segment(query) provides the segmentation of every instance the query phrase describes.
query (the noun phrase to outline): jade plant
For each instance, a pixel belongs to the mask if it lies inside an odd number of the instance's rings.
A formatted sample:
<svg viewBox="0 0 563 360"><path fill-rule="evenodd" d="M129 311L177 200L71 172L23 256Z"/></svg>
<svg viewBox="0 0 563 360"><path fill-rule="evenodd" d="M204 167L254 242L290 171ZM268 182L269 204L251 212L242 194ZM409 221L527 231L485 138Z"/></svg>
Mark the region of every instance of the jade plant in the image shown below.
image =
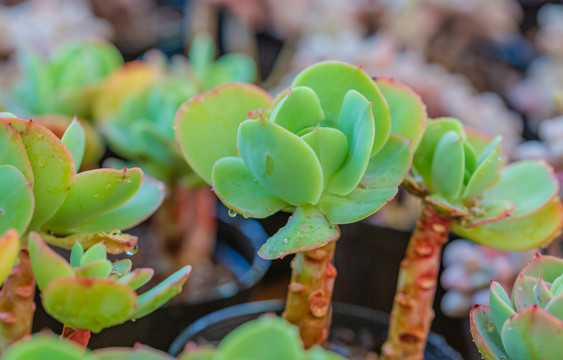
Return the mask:
<svg viewBox="0 0 563 360"><path fill-rule="evenodd" d="M341 356L318 347L307 350L303 349L298 330L293 326L278 318L266 315L261 318L249 322L239 327L230 333L220 342L216 348L206 347L188 349L179 356L179 360L260 360L264 359L273 360L345 360ZM8 350L2 359L9 360L56 360L64 358L70 360L125 360L129 359L162 360L171 360L174 358L159 351L137 344L133 349L123 348L110 348L84 352L83 348L67 342L63 342L51 335L39 334L28 340L23 341Z"/></svg>
<svg viewBox="0 0 563 360"><path fill-rule="evenodd" d="M199 34L193 40L189 53L189 61L180 55L169 62L163 58L161 66L155 66L154 62L133 62L119 69L109 77L103 87L103 91L95 102L95 118L98 128L107 140L111 150L126 160L125 164L137 166L166 184L169 195L151 225L157 236L164 255L171 259L176 269L187 263L208 262L213 252L216 223L214 211L216 200L206 185L186 164L175 141L173 126L175 114L182 103L200 93L220 84L234 81L249 82L254 80L256 73L255 65L251 59L241 54L226 54L215 61L215 45L209 36ZM114 160L112 164L125 165Z"/></svg>
<svg viewBox="0 0 563 360"><path fill-rule="evenodd" d="M240 214L246 217L264 218L282 210L292 214L287 224L268 240L258 252L262 258L273 259L296 253L292 266L293 270L284 317L299 328L305 347L321 344L327 339L332 291L336 270L332 264L336 241L340 235L338 224L353 223L373 214L394 197L411 164L413 147L420 141L426 120L425 110L418 97L407 88L388 79L373 80L360 68L337 62L324 62L310 67L297 75L290 89L272 100L268 94L253 85L231 84L222 86L189 100L179 109L176 120L176 136L184 156L192 169L208 183L233 215Z"/></svg>
<svg viewBox="0 0 563 360"><path fill-rule="evenodd" d="M123 299L115 299L114 303L98 302L104 292L119 292L119 274L129 277L125 261L113 264L111 273L107 274L109 264L102 256L101 252L115 254L134 252L137 246L137 237L120 232L131 227L150 216L162 202L165 188L162 183L144 176L139 168L118 170L110 169L98 169L77 173L84 153L84 132L77 120L72 123L60 140L48 129L34 122L10 117L0 118L0 228L3 262L0 270L2 277L13 263L14 250L19 258L6 279L0 292L0 352L13 343L30 334L34 307L35 281L44 292L43 302L48 312L61 322L69 323L63 336L99 330L109 324L101 322L83 329L74 329L80 322L82 316L91 317L96 305L115 310L121 305L130 317L146 314L144 310L171 298L180 285L175 282L179 277L184 281L190 269L186 268L146 295L134 296L121 285ZM66 267L54 256L43 242L67 249L75 248L72 262L76 268ZM58 300L65 301L68 306L61 310ZM86 310L82 305L88 302L94 305ZM114 314L112 321L125 319ZM82 257L80 249L90 249ZM123 303L127 299L129 307L125 309ZM15 251L14 238L18 239ZM127 280L120 281L128 285Z"/></svg>
<svg viewBox="0 0 563 360"><path fill-rule="evenodd" d="M504 250L519 251L541 246L552 240L561 231L563 211L561 202L558 196L558 184L550 167L543 162L525 161L505 165L505 160L501 151L500 136L492 139L465 129L458 120L449 117L429 121L421 142L414 156L411 172L405 181L406 188L422 200L422 210L408 246L406 255L401 265L391 318L388 338L382 349L383 359L422 359L427 337L434 314L432 309L442 248L450 232L481 244Z"/></svg>
<svg viewBox="0 0 563 360"><path fill-rule="evenodd" d="M88 42L84 43L69 43L62 46L48 59L44 59L38 54L27 48L18 49L15 58L18 73L5 89L0 89L0 105L4 106L6 110L27 117L49 114L56 114L89 118L91 114L91 107L100 85L108 75L122 64L123 60L118 50L111 44L101 42L97 43Z"/></svg>
<svg viewBox="0 0 563 360"><path fill-rule="evenodd" d="M476 305L472 310L470 316L471 333L476 345L485 360L553 360L560 359L563 351L562 335L563 331L563 260L552 256L542 256L538 255L532 262L522 269L513 286L512 296L510 298L499 283L491 281L490 292L490 306Z"/></svg>

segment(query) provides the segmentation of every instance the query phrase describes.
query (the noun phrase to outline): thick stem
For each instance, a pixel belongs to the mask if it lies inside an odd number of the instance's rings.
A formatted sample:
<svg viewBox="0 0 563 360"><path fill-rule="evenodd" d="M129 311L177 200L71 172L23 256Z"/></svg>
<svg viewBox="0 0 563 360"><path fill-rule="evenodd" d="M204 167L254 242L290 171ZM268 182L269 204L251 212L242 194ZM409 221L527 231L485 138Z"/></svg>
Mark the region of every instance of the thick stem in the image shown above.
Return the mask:
<svg viewBox="0 0 563 360"><path fill-rule="evenodd" d="M334 282L337 272L333 264L333 260L336 242L332 241L321 248L297 253L292 263L292 275L285 310L283 314L285 319L299 328L305 348L309 348L315 345L321 345L327 340L331 318L331 301Z"/></svg>
<svg viewBox="0 0 563 360"><path fill-rule="evenodd" d="M382 348L382 359L420 360L424 359L424 350L434 313L432 307L436 289L438 272L440 265L442 247L447 240L452 220L450 217L441 214L430 204L424 203L416 228L411 236L405 257L401 263L396 294L391 315L388 337Z"/></svg>
<svg viewBox="0 0 563 360"><path fill-rule="evenodd" d="M69 340L78 344L84 348L88 347L88 343L91 336L91 332L89 330L70 327L65 324L62 331L61 338L65 338Z"/></svg>
<svg viewBox="0 0 563 360"><path fill-rule="evenodd" d="M4 352L8 346L30 335L32 326L33 315L35 310L34 296L35 294L35 279L33 274L29 257L29 253L27 249L22 248L19 253L19 263L11 271L0 293L0 355Z"/></svg>

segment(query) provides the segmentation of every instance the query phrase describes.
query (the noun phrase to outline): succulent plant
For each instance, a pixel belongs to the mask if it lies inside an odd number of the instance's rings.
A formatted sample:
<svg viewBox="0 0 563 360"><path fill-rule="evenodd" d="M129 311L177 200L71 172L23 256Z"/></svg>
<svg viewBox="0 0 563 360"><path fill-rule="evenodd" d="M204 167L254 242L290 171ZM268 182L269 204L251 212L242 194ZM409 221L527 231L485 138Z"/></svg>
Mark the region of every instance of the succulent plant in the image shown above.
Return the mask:
<svg viewBox="0 0 563 360"><path fill-rule="evenodd" d="M106 247L101 242L85 250L79 242L74 244L70 257L70 263L51 249L38 234L33 232L29 235L28 244L31 263L46 311L68 327L98 332L105 328L145 316L163 305L180 292L191 270L190 265L183 268L155 287L138 296L135 291L149 281L155 272L149 268L141 268L131 271L132 261L127 259L117 261L113 263L106 258Z"/></svg>
<svg viewBox="0 0 563 360"><path fill-rule="evenodd" d="M514 284L511 299L499 283L491 281L490 298L490 307L477 305L472 309L470 318L471 333L475 343L484 359L489 360L553 360L560 359L563 351L563 344L561 336L563 332L563 260L555 257L538 255L532 262L522 269Z"/></svg>
<svg viewBox="0 0 563 360"><path fill-rule="evenodd" d="M500 147L500 136L490 140L474 132L466 131L457 119L441 118L429 122L426 131L414 156L412 171L405 181L408 188L423 200L423 208L401 267L387 342L383 346L383 359L421 359L433 314L432 306L436 285L442 247L451 231L460 236L481 244L504 250L520 251L539 246L551 241L560 232L562 225L563 206L558 196L558 184L550 167L542 162L524 161L505 166Z"/></svg>
<svg viewBox="0 0 563 360"><path fill-rule="evenodd" d="M7 89L2 89L0 96L0 101L8 111L28 117L45 114L59 114L84 118L90 118L92 101L100 84L109 74L123 63L120 53L114 46L108 43L90 43L69 43L59 49L46 61L30 49L19 49L16 54L16 62L19 69L19 75Z"/></svg>
<svg viewBox="0 0 563 360"><path fill-rule="evenodd" d="M121 234L121 230L131 227L148 217L162 202L164 195L164 185L157 181L144 176L139 168L118 170L108 169L97 169L76 174L84 154L85 140L84 130L76 120L69 126L60 140L48 129L36 123L16 118L0 118L0 141L2 151L0 155L0 233L12 239L14 229L21 238L21 249L19 253L19 261L6 280L0 294L0 350L30 333L33 314L33 298L35 290L35 277L32 271L27 246L29 237L41 237L51 244L69 249L79 242L86 249L104 241L107 252L115 254L134 250L137 245L137 237L126 234Z"/></svg>
<svg viewBox="0 0 563 360"><path fill-rule="evenodd" d="M385 78L375 82L361 69L344 63L323 62L306 69L296 77L290 90L283 93L273 102L265 92L251 85L233 84L222 86L188 101L178 112L176 123L176 136L185 158L194 171L213 187L214 191L233 214L239 213L246 217L264 218L282 210L293 214L287 223L260 248L259 255L270 260L297 252L293 265L294 270L285 317L300 328L306 347L321 343L326 339L332 286L336 272L332 263L335 241L340 235L337 225L358 221L374 213L394 197L398 187L410 166L412 154L411 144L420 142L426 118L422 102L407 88Z"/></svg>

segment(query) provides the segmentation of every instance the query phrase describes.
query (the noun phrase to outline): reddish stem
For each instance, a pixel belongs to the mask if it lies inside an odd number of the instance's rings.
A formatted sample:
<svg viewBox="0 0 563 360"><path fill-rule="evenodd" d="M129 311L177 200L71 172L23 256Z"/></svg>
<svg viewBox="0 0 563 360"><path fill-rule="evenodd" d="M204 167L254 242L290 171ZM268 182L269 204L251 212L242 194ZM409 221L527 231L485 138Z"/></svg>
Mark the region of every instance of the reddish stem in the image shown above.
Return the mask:
<svg viewBox="0 0 563 360"><path fill-rule="evenodd" d="M35 279L33 274L29 257L28 249L22 248L19 253L19 263L11 271L0 292L0 355L4 352L7 347L16 342L30 335L32 326L33 316L35 309L34 297L35 293Z"/></svg>
<svg viewBox="0 0 563 360"><path fill-rule="evenodd" d="M438 272L440 265L442 246L446 243L452 220L451 218L438 212L431 204L424 203L416 228L411 236L405 257L401 263L397 288L391 315L388 337L382 348L382 359L420 360L424 359L424 350L434 313L432 307L436 289Z"/></svg>
<svg viewBox="0 0 563 360"><path fill-rule="evenodd" d="M91 332L89 330L76 328L71 327L65 324L62 331L61 338L65 338L69 340L78 344L84 348L88 347L88 343L91 336Z"/></svg>

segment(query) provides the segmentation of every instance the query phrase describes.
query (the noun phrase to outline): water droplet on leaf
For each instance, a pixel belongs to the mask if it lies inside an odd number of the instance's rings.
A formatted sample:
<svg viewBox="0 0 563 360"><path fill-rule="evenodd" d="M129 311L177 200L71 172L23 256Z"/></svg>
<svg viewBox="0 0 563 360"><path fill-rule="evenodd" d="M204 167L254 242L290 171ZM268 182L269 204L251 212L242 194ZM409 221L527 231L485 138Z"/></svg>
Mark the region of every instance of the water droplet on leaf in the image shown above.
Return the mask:
<svg viewBox="0 0 563 360"><path fill-rule="evenodd" d="M234 210L230 209L228 211L228 216L232 218L234 218L238 215L237 214Z"/></svg>

